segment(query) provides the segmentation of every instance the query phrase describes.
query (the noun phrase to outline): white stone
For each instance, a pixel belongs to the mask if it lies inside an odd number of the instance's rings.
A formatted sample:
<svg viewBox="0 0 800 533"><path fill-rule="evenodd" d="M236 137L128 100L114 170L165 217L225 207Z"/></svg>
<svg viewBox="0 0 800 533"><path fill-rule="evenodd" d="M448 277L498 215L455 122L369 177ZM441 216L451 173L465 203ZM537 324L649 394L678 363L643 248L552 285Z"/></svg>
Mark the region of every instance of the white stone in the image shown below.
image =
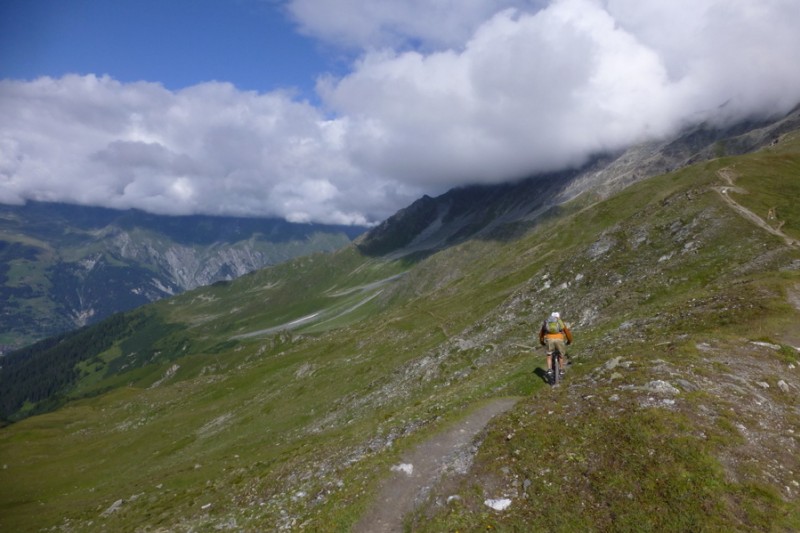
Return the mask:
<svg viewBox="0 0 800 533"><path fill-rule="evenodd" d="M757 341L751 341L751 343L757 346L762 347L768 348L774 350L780 350L781 346L765 342Z"/></svg>
<svg viewBox="0 0 800 533"><path fill-rule="evenodd" d="M669 383L665 381L661 380L650 381L647 386L647 390L655 393L670 394L678 394L681 392Z"/></svg>
<svg viewBox="0 0 800 533"><path fill-rule="evenodd" d="M108 516L117 511L123 505L124 501L124 500L120 499L116 501L101 514L101 516Z"/></svg>
<svg viewBox="0 0 800 533"><path fill-rule="evenodd" d="M396 465L391 467L391 470L397 472L402 472L409 476L413 475L413 464L401 463L403 464Z"/></svg>
<svg viewBox="0 0 800 533"><path fill-rule="evenodd" d="M511 505L512 501L507 498L503 498L499 499L486 499L484 502L485 505L495 510L502 511L507 509Z"/></svg>

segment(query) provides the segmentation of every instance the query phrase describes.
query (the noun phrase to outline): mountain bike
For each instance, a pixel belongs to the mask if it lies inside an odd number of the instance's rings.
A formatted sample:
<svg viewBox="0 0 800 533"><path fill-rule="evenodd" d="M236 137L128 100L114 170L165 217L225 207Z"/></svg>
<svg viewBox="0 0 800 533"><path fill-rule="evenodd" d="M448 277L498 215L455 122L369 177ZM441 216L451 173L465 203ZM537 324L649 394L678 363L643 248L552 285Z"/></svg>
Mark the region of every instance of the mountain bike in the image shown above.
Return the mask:
<svg viewBox="0 0 800 533"><path fill-rule="evenodd" d="M559 384L562 378L561 374L561 370L563 367L563 359L562 355L558 349L553 351L551 358L552 365L552 369L553 373L551 377L551 386L555 386Z"/></svg>

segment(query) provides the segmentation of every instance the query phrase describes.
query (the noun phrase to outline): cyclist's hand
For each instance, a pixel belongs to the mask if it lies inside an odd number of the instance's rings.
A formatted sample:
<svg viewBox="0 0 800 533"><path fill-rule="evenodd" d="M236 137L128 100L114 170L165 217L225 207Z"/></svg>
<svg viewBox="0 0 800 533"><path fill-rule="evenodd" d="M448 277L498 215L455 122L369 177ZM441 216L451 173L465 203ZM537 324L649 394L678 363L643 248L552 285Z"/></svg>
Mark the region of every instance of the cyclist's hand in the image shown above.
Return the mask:
<svg viewBox="0 0 800 533"><path fill-rule="evenodd" d="M571 341L567 341L566 344L567 346L571 345Z"/></svg>

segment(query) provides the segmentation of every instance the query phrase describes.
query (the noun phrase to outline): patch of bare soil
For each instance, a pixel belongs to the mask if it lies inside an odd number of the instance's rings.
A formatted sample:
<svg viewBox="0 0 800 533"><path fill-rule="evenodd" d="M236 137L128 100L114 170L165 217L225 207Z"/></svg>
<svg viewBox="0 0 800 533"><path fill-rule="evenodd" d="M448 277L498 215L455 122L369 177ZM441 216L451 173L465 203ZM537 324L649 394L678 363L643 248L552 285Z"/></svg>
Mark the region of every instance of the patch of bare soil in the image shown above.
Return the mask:
<svg viewBox="0 0 800 533"><path fill-rule="evenodd" d="M449 429L434 436L403 456L402 461L393 467L391 475L385 480L371 507L352 530L357 533L383 533L403 531L404 517L415 509L417 505L426 499L431 489L445 474L456 473L467 473L478 446L475 439L492 418L510 409L519 400L515 398L503 398L495 400L472 412Z"/></svg>

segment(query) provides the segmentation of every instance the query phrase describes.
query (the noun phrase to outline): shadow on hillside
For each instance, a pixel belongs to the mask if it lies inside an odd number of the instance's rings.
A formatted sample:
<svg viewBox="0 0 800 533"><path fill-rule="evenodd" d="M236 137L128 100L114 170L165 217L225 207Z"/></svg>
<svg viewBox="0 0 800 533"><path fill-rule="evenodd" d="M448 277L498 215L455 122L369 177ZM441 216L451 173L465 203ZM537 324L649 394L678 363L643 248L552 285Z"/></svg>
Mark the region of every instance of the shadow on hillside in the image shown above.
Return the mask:
<svg viewBox="0 0 800 533"><path fill-rule="evenodd" d="M541 368L542 367L538 367L532 372L535 374L546 384L549 384L550 382L545 369Z"/></svg>
<svg viewBox="0 0 800 533"><path fill-rule="evenodd" d="M452 190L436 198L423 197L357 239L355 243L359 251L366 256L400 259L415 263L445 249L476 239L489 241L510 242L517 240L537 226L563 214L562 202L576 193L567 191L587 168L530 177L513 183L463 187Z"/></svg>

